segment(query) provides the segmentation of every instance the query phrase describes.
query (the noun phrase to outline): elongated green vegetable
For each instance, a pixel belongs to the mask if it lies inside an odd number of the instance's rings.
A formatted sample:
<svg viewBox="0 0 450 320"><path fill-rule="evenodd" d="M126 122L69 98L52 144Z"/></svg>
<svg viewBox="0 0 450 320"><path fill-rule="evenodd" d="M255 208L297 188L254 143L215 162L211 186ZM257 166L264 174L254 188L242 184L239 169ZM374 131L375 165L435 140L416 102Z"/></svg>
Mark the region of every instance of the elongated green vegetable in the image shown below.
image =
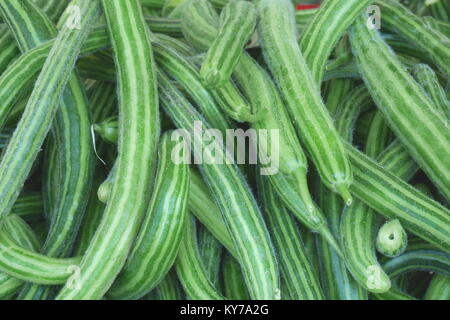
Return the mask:
<svg viewBox="0 0 450 320"><path fill-rule="evenodd" d="M280 172L269 175L271 182L287 206L299 220L310 228L319 232L329 241L332 246L339 250L336 242L330 234L323 216L313 202L309 193L306 180L307 160L297 136L278 92L268 73L244 51L234 72L238 84L248 98L254 110L268 110L267 115L259 121L252 124L252 128L258 130L269 130L279 132L279 139L273 140L270 135L262 140L258 146L260 156L272 158L279 157L279 161L276 165ZM187 7L182 20L183 32L186 38L191 39L193 44L200 50L207 50L217 34L219 29L215 20L216 13L206 0L195 0Z"/></svg>
<svg viewBox="0 0 450 320"><path fill-rule="evenodd" d="M23 248L19 246L11 235L2 230L0 233L0 270L12 276L25 281L41 284L63 284L72 274L80 260L79 258L57 259L44 256Z"/></svg>
<svg viewBox="0 0 450 320"><path fill-rule="evenodd" d="M420 17L414 14L401 4L399 2L391 0L377 0L376 4L380 6L380 9L383 13L383 23L397 32L421 49L425 51L436 64L450 77L450 39L445 36L445 35L434 29Z"/></svg>
<svg viewBox="0 0 450 320"><path fill-rule="evenodd" d="M442 88L436 75L432 68L427 65L423 64L419 64L414 67L413 71L413 75L417 81L423 88L436 107L436 110L441 113L441 117L447 118L447 121L450 121L450 103L447 98L444 89Z"/></svg>
<svg viewBox="0 0 450 320"><path fill-rule="evenodd" d="M11 215L4 219L2 228L2 232L6 232L11 239L17 244L29 250L35 251L39 249L41 245L34 232L30 229L29 225L16 215ZM0 273L0 299L7 299L11 295L17 293L19 289L23 286L23 281L17 278L11 276L5 273Z"/></svg>
<svg viewBox="0 0 450 320"><path fill-rule="evenodd" d="M155 288L157 298L160 300L184 300L184 293L182 289L175 271L173 270L168 273L166 277L162 280L156 289Z"/></svg>
<svg viewBox="0 0 450 320"><path fill-rule="evenodd" d="M353 83L352 79L343 78L345 79L336 79L329 81L328 88L326 100L326 106L330 114L335 119L335 114L339 104L342 103L345 98L351 89Z"/></svg>
<svg viewBox="0 0 450 320"><path fill-rule="evenodd" d="M384 255L388 257L396 257L402 254L406 250L407 244L407 235L401 224L398 219L396 219L391 221L387 222L379 229L376 240L376 247L379 252Z"/></svg>
<svg viewBox="0 0 450 320"><path fill-rule="evenodd" d="M365 148L365 154L372 158L377 158L384 150L387 145L391 135L391 132L382 113L377 111L374 115L369 127L367 137Z"/></svg>
<svg viewBox="0 0 450 320"><path fill-rule="evenodd" d="M189 204L189 209L196 217L220 242L233 256L237 257L233 242L224 222L219 208L212 197L209 189L198 173L193 170L190 170L190 181ZM98 187L98 197L103 203L107 203L109 199L111 191L112 183L114 176L114 169L112 169L109 174L107 179ZM108 127L107 131L113 131L118 125L113 121L109 121L110 128ZM111 136L117 136L114 132Z"/></svg>
<svg viewBox="0 0 450 320"><path fill-rule="evenodd" d="M243 177L235 166L226 164L211 164L200 166L202 174L209 186L220 208L227 227L232 237L238 260L244 273L247 286L253 299L279 299L279 284L278 271L272 245L260 211ZM164 75L160 74L159 81L162 103L165 111L178 127L193 132L195 121L202 123L202 118L182 95ZM205 148L206 159L211 157L210 151ZM214 152L223 154L223 150L219 147ZM201 145L194 146L193 151L198 150ZM198 139L193 139L194 143L198 144ZM208 128L207 124L203 126Z"/></svg>
<svg viewBox="0 0 450 320"><path fill-rule="evenodd" d="M219 241L203 226L199 234L199 249L205 269L205 270L209 276L210 281L217 287L219 287L220 276L220 272L222 259L223 247ZM242 282L244 286L245 288L245 282Z"/></svg>
<svg viewBox="0 0 450 320"><path fill-rule="evenodd" d="M187 165L174 163L171 157L173 148L177 143L171 141L170 131L161 138L158 162L158 167L151 201L134 246L122 271L109 291L108 296L114 299L137 299L149 292L161 281L173 265L181 242L187 207L189 184L189 171Z"/></svg>
<svg viewBox="0 0 450 320"><path fill-rule="evenodd" d="M256 26L256 10L252 3L245 1L230 1L223 9L221 13L220 23L221 27L215 39L208 50L200 71L201 76L208 86L213 87L221 87L224 83L230 79L233 72L243 51L242 50L254 31Z"/></svg>
<svg viewBox="0 0 450 320"><path fill-rule="evenodd" d="M295 300L322 300L324 298L317 273L313 269L311 264L304 249L304 245L299 234L294 220L280 203L270 186L266 184L264 180L260 179L258 185L259 191L263 205L266 211L266 217L269 227L272 232L274 244L278 255L278 259L282 276L286 283L287 289L291 298Z"/></svg>
<svg viewBox="0 0 450 320"><path fill-rule="evenodd" d="M435 245L445 251L450 253L449 210L427 197L381 167L351 146L347 144L346 148L351 160L355 173L355 182L352 188L352 193L369 206L382 215L391 219L398 218L402 223L406 230Z"/></svg>
<svg viewBox="0 0 450 320"><path fill-rule="evenodd" d="M174 50L156 43L155 44L155 57L158 64L161 67L172 77L179 81L189 93L199 107L204 117L211 121L211 125L215 128L221 130L224 134L227 129L233 128L230 122L223 114L216 104L212 96L206 89L201 82L197 71L194 66Z"/></svg>
<svg viewBox="0 0 450 320"><path fill-rule="evenodd" d="M318 254L318 264L320 268L320 274L325 297L332 300L362 300L367 299L367 294L363 288L355 281L347 270L344 260L326 243L321 239L316 238L316 245ZM336 102L329 99L326 102L334 102L327 108L334 113L336 126L343 137L351 142L352 139L353 129L356 118L371 102L370 96L367 90L363 85L350 91L346 97L334 97L334 99L341 99ZM332 232L338 240L340 237L339 226L342 210L344 205L337 194L331 192L319 181L317 181L317 191L320 205L323 211L326 212L329 224ZM345 85L338 90L347 90Z"/></svg>
<svg viewBox="0 0 450 320"><path fill-rule="evenodd" d="M383 265L383 268L392 278L411 271L430 271L449 276L450 274L450 255L441 251L433 250L424 250L419 249L417 250L410 250L402 255L390 260Z"/></svg>
<svg viewBox="0 0 450 320"><path fill-rule="evenodd" d="M410 153L439 189L442 194L450 199L450 169L447 165L450 161L450 132L446 127L446 121L438 117L431 102L411 76L405 70L400 62L381 38L377 30L367 29L365 15L362 15L357 21L351 32L351 40L354 53L365 82L369 89L377 105L383 113L397 137L404 143ZM394 82L396 90L389 86Z"/></svg>
<svg viewBox="0 0 450 320"><path fill-rule="evenodd" d="M220 300L224 299L217 290L209 279L202 262L198 248L195 218L191 215L189 215L184 226L184 236L178 255L176 266L176 270L181 283L189 299L196 300Z"/></svg>
<svg viewBox="0 0 450 320"><path fill-rule="evenodd" d="M300 48L311 71L314 81L320 85L325 69L326 64L331 53L337 42L357 17L361 13L374 1L370 0L353 0L341 1L325 0L311 22L309 22L306 28L303 32L300 41Z"/></svg>
<svg viewBox="0 0 450 320"><path fill-rule="evenodd" d="M223 266L223 276L224 292L226 297L231 300L250 300L249 294L244 282L243 275L238 262L230 255L226 255L224 259Z"/></svg>
<svg viewBox="0 0 450 320"><path fill-rule="evenodd" d="M53 147L57 148L59 158L55 159L61 164L61 180L51 187L59 189L62 184L64 188L58 190L58 206L53 209L51 226L43 249L45 253L54 256L63 256L68 253L76 236L78 227L82 219L91 185L92 161L92 154L89 131L90 121L88 105L80 80L73 73L68 84L69 89L63 95L61 108L56 115L57 135L58 139ZM3 1L0 7L4 16L14 33L23 51L30 50L41 42L51 38L56 32L50 21L31 3L25 0L19 3L12 1ZM41 30L30 27L34 25L42 26Z"/></svg>
<svg viewBox="0 0 450 320"><path fill-rule="evenodd" d="M83 216L91 186L92 174L92 164L93 156L89 131L90 121L88 103L80 80L74 72L69 80L68 89L63 94L61 106L56 115L55 139L47 147L56 148L55 157L50 160L55 161L59 167L59 179L49 182L49 187L55 190L57 202L52 204L50 218L50 226L46 241L43 248L43 253L51 256L60 257L66 256L71 249ZM0 8L2 13L14 34L22 51L28 51L44 41L50 39L56 34L56 30L49 19L34 5L29 1L2 1Z"/></svg>
<svg viewBox="0 0 450 320"><path fill-rule="evenodd" d="M159 117L152 49L149 36L139 4L136 0L131 1L107 0L102 3L107 18L113 44L119 77L119 151L117 163L117 170L110 198L98 229L87 250L80 265L80 277L76 288L63 288L56 299L100 299L108 289L124 264L132 242L137 233L139 224L146 208L150 189L149 182L153 174L153 164L159 136Z"/></svg>
<svg viewBox="0 0 450 320"><path fill-rule="evenodd" d="M333 190L341 194L347 204L351 205L352 199L348 189L352 181L351 169L341 141L333 125L332 121L320 96L319 89L308 69L306 62L296 42L293 24L293 11L292 4L286 0L279 1L267 0L261 0L259 4L260 21L259 28L259 33L262 39L263 52L270 69L274 75L287 104L290 113L301 137L311 155L324 183Z"/></svg>
<svg viewBox="0 0 450 320"><path fill-rule="evenodd" d="M43 207L42 194L34 192L30 193L23 194L17 199L11 211L11 213L25 218L35 216L42 215L44 211Z"/></svg>
<svg viewBox="0 0 450 320"><path fill-rule="evenodd" d="M28 175L32 165L49 130L58 105L58 101L70 76L71 69L79 52L80 48L90 29L91 20L95 18L99 11L98 5L94 2L79 1L80 10L84 14L81 22L82 28L78 30L73 30L66 26L58 36L40 75L29 101L26 110L13 135L0 164L0 217L8 214L18 195L19 191Z"/></svg>

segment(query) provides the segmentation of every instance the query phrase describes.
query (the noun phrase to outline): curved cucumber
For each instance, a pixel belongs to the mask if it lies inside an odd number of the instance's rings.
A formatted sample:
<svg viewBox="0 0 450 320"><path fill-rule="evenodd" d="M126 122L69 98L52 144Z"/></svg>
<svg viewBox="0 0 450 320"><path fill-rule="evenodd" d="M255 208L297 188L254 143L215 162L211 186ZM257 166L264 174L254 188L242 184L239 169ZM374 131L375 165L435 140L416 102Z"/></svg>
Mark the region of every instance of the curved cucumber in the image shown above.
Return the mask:
<svg viewBox="0 0 450 320"><path fill-rule="evenodd" d="M450 155L450 132L446 126L446 121L438 116L431 101L415 81L405 70L401 63L388 46L382 39L377 30L372 30L366 27L366 16L362 14L353 27L351 33L351 40L354 53L358 62L359 68L375 102L382 112L395 134L404 144L413 157L445 196L450 199ZM390 86L395 82L395 90ZM421 130L417 130L420 126Z"/></svg>
<svg viewBox="0 0 450 320"><path fill-rule="evenodd" d="M124 264L149 200L150 182L153 175L153 168L159 136L159 116L155 69L150 37L145 24L140 5L137 0L123 2L119 0L105 0L102 5L108 21L119 77L118 82L119 110L119 151L117 163L117 169L110 198L97 231L82 260L80 267L80 277L75 288L64 287L55 299L100 299L107 291Z"/></svg>
<svg viewBox="0 0 450 320"><path fill-rule="evenodd" d="M245 1L231 1L225 6L221 12L220 23L220 28L219 32L209 48L204 61L201 67L200 74L203 79L209 87L221 87L224 83L230 79L233 72L237 65L246 43L250 38L255 29L257 20L255 7L252 3Z"/></svg>
<svg viewBox="0 0 450 320"><path fill-rule="evenodd" d="M325 184L334 191L340 193L346 203L351 204L352 199L348 189L352 182L352 175L350 165L341 140L333 124L320 95L319 87L315 82L297 43L295 35L293 7L291 2L287 0L276 1L272 0L260 0L259 5L260 22L258 30L262 40L262 46L266 61L274 76L283 95L290 113L301 137L307 148Z"/></svg>
<svg viewBox="0 0 450 320"><path fill-rule="evenodd" d="M187 164L175 164L171 159L173 147L177 144L171 140L170 131L162 136L158 156L158 165L152 197L145 217L133 248L128 257L127 262L116 280L107 295L113 299L137 299L149 292L163 279L174 263L182 238L182 233L186 219L189 185L189 172Z"/></svg>

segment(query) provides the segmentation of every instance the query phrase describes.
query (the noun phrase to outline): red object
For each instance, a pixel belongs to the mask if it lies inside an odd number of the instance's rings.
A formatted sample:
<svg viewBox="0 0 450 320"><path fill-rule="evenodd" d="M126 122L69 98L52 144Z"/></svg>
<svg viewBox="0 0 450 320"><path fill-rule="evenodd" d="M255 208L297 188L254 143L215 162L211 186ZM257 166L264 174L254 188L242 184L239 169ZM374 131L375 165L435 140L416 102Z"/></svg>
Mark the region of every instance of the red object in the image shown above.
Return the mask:
<svg viewBox="0 0 450 320"><path fill-rule="evenodd" d="M299 10L305 10L319 8L320 6L320 4L299 4L301 5L297 5L296 9Z"/></svg>

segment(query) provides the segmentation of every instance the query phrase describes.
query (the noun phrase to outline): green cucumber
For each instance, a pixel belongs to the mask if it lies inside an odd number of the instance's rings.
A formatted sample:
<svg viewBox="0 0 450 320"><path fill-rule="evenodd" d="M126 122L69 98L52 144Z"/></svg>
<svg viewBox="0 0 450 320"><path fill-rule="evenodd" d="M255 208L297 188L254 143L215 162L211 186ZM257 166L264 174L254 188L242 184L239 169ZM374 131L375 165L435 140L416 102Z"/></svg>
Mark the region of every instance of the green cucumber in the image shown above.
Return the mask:
<svg viewBox="0 0 450 320"><path fill-rule="evenodd" d="M450 161L450 132L446 127L446 121L438 117L431 101L410 75L406 72L401 63L382 39L377 30L372 30L366 27L366 16L362 14L353 27L351 33L352 47L365 82L370 91L375 102L384 115L394 133L405 145L413 157L436 185L442 194L450 200L450 169L447 165ZM390 86L395 82L395 90Z"/></svg>
<svg viewBox="0 0 450 320"><path fill-rule="evenodd" d="M276 1L272 0L260 0L259 5L260 22L258 28L266 61L274 76L283 95L290 113L301 137L309 152L325 184L330 188L341 195L347 204L351 204L352 199L348 189L352 182L352 175L350 165L340 138L322 100L318 86L315 82L297 43L295 37L293 7L289 0Z"/></svg>
<svg viewBox="0 0 450 320"><path fill-rule="evenodd" d="M209 48L200 70L200 75L207 85L209 87L215 88L223 86L230 78L237 65L245 45L254 31L256 26L256 10L252 3L245 1L231 1L225 6L221 12L220 21L220 29L216 37Z"/></svg>
<svg viewBox="0 0 450 320"><path fill-rule="evenodd" d="M189 299L194 300L220 300L224 299L214 286L210 280L204 266L199 252L197 240L196 225L195 219L192 215L188 215L186 222L184 225L184 236L181 244L176 263L176 270L180 281Z"/></svg>
<svg viewBox="0 0 450 320"><path fill-rule="evenodd" d="M275 256L268 232L256 202L237 166L226 164L209 164L200 166L201 172L213 194L215 199L221 210L224 221L232 237L238 260L242 268L250 294L253 299L279 299L279 279ZM178 127L192 133L195 121L202 123L204 127L209 128L200 115L179 91L174 86L167 77L160 73L159 80L161 99L165 111ZM205 151L207 159L212 156L208 147ZM215 151L223 154L224 150L219 147ZM194 146L193 151L198 150L201 145ZM198 144L198 139L193 139L195 144Z"/></svg>
<svg viewBox="0 0 450 320"><path fill-rule="evenodd" d="M162 136L158 156L158 167L152 197L145 217L133 248L128 257L127 262L111 288L108 292L107 296L113 299L137 299L151 291L166 275L174 263L181 241L185 223L189 190L189 172L187 164L175 164L171 158L173 148L176 143L171 140L171 133L167 132Z"/></svg>
<svg viewBox="0 0 450 320"><path fill-rule="evenodd" d="M119 120L119 151L117 163L117 169L109 201L97 230L80 264L80 277L75 288L64 287L55 299L100 299L105 294L124 265L132 243L137 234L139 225L146 209L151 187L150 182L153 175L153 168L159 135L159 117L155 69L149 33L146 27L140 5L137 0L126 1L114 0L105 0L102 5L107 19L113 45L118 72Z"/></svg>

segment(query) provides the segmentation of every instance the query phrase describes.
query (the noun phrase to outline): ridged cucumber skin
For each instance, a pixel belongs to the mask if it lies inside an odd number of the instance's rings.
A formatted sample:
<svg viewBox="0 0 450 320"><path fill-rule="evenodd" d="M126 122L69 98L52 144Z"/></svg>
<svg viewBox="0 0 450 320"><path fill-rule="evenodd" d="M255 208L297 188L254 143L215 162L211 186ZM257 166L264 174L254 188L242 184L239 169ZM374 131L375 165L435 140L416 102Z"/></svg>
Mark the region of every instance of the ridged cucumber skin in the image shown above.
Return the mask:
<svg viewBox="0 0 450 320"><path fill-rule="evenodd" d="M180 248L175 266L178 277L187 295L188 299L195 300L222 300L224 299L211 282L205 269L199 252L198 245L196 225L196 219L189 213L186 222L184 225L184 236Z"/></svg>
<svg viewBox="0 0 450 320"><path fill-rule="evenodd" d="M227 298L231 300L250 300L250 296L246 287L242 272L239 263L230 255L228 254L224 257L222 273L223 281L224 293Z"/></svg>
<svg viewBox="0 0 450 320"><path fill-rule="evenodd" d="M0 270L14 277L27 282L49 285L55 285L64 283L71 275L70 268L77 265L81 259L77 258L58 259L49 257L36 253L32 250L23 247L21 243L17 243L13 236L3 229L0 233L0 250L2 253L0 256Z"/></svg>
<svg viewBox="0 0 450 320"><path fill-rule="evenodd" d="M93 155L89 130L91 122L88 103L81 81L74 72L69 81L68 88L63 94L62 103L56 114L56 139L53 145L47 146L58 150L55 160L61 169L59 176L60 180L54 182L51 188L57 189L57 204L52 209L50 229L43 250L45 254L57 257L66 255L71 248L77 234L78 227L83 217L92 181ZM56 35L56 30L49 19L36 7L28 1L15 2L7 0L2 2L0 7L6 20L16 37L22 51L27 51L52 38Z"/></svg>
<svg viewBox="0 0 450 320"><path fill-rule="evenodd" d="M18 216L12 214L3 220L2 232L7 232L15 242L26 249L33 251L39 250L41 244L32 230L27 223L26 223ZM20 290L24 283L23 281L8 274L0 271L0 300L3 299L8 300Z"/></svg>
<svg viewBox="0 0 450 320"><path fill-rule="evenodd" d="M348 190L353 178L350 165L341 140L320 95L319 87L315 82L297 43L295 35L295 25L292 2L285 0L278 1L270 0L261 0L258 5L258 10L260 18L258 29L262 44L263 52L266 61L278 85L283 96L290 114L299 134L307 148L324 183L333 190L340 193L349 204L352 200Z"/></svg>
<svg viewBox="0 0 450 320"><path fill-rule="evenodd" d="M325 70L326 64L333 49L338 41L344 34L348 28L355 20L359 14L371 4L374 0L354 0L340 1L326 0L322 5L306 28L302 33L299 44L307 64L312 72L313 78L317 84L321 84Z"/></svg>
<svg viewBox="0 0 450 320"><path fill-rule="evenodd" d="M449 210L421 193L388 171L347 143L346 148L351 160L355 173L355 182L351 190L353 194L377 212L390 219L398 218L402 223L406 230L435 245L446 252L450 252Z"/></svg>
<svg viewBox="0 0 450 320"><path fill-rule="evenodd" d="M439 31L430 26L422 17L417 16L397 1L389 0L378 0L375 2L383 13L382 20L384 24L393 29L404 37L410 42L413 43L428 54L428 55L441 70L446 73L447 76L450 76L450 38L447 37Z"/></svg>
<svg viewBox="0 0 450 320"><path fill-rule="evenodd" d="M272 235L278 258L281 274L286 284L290 297L295 300L323 300L324 297L317 272L313 268L304 249L304 245L298 230L295 220L290 215L283 205L278 199L272 187L264 180L260 177L258 181L258 189L262 204L266 212L265 216L269 229L272 230Z"/></svg>
<svg viewBox="0 0 450 320"><path fill-rule="evenodd" d="M49 54L51 49L56 40L50 40L22 55L11 64L0 77L0 96L4 104L0 111L0 128L2 128L6 121L16 99L19 94L31 84L34 78L42 68ZM110 43L106 28L102 27L93 31L85 42L80 52L80 55L85 55L89 53L109 46Z"/></svg>
<svg viewBox="0 0 450 320"><path fill-rule="evenodd" d="M51 50L28 103L25 112L14 133L8 146L5 150L0 166L0 202L0 218L9 213L13 204L17 198L18 194L30 171L34 161L38 154L51 125L58 106L58 101L62 94L66 84L69 80L71 73L71 67L74 65L82 44L90 31L92 19L96 17L99 12L99 7L96 2L92 2L80 1L79 5L85 19L81 20L81 30L75 30L65 27L59 34Z"/></svg>
<svg viewBox="0 0 450 320"><path fill-rule="evenodd" d="M89 130L91 121L87 99L81 81L74 72L68 81L68 89L64 91L60 108L56 113L53 138L46 148L57 149L48 153L54 155L48 160L56 163L47 165L54 167L48 171L58 170L57 177L50 172L47 192L55 194L50 209L50 226L46 241L42 250L44 254L55 257L64 257L69 253L75 240L79 226L83 217L92 183L93 155ZM7 1L1 3L0 8L22 51L26 52L48 40L52 39L57 34L56 29L48 17L29 1Z"/></svg>
<svg viewBox="0 0 450 320"><path fill-rule="evenodd" d="M245 1L231 1L221 11L219 32L209 48L200 70L200 74L208 87L215 88L220 87L230 79L232 74L238 63L240 57L247 42L255 30L257 19L256 9L252 3Z"/></svg>
<svg viewBox="0 0 450 320"><path fill-rule="evenodd" d="M260 211L252 194L246 182L236 166L225 164L200 165L201 172L209 187L222 213L223 218L233 240L234 246L237 253L237 258L241 265L250 294L253 299L277 299L279 291L279 277L274 250L265 224ZM178 127L189 131L193 130L194 121L202 121L204 128L209 128L208 124L179 91L171 83L167 76L159 74L159 82L162 102L164 110ZM224 149L216 149L216 152Z"/></svg>
<svg viewBox="0 0 450 320"><path fill-rule="evenodd" d="M402 64L389 47L382 39L378 31L367 28L366 23L366 15L362 15L353 26L351 32L351 41L353 50L365 83L369 89L374 100L385 117L394 133L404 144L413 157L436 185L441 193L450 200L450 169L448 165L450 161L450 132L446 126L446 121L439 117L431 101L417 83L405 70ZM395 84L395 91L391 86Z"/></svg>
<svg viewBox="0 0 450 320"><path fill-rule="evenodd" d="M171 140L170 131L162 135L158 156L158 166L151 200L132 250L127 258L127 262L107 294L111 299L136 299L140 298L152 290L164 277L168 273L174 262L180 246L186 220L187 206L189 191L189 170L187 164L175 164L171 158L173 148L176 144Z"/></svg>
<svg viewBox="0 0 450 320"><path fill-rule="evenodd" d="M158 65L160 67L172 77L182 84L185 89L196 103L200 109L203 116L210 121L213 128L218 129L225 134L226 130L234 127L228 118L226 118L217 105L212 96L202 83L197 70L187 59L174 50L155 42L155 58Z"/></svg>
<svg viewBox="0 0 450 320"><path fill-rule="evenodd" d="M316 236L316 247L318 255L318 264L320 272L321 282L326 299L335 300L368 300L367 291L355 281L348 271L344 260L322 239ZM353 82L348 79L337 79L332 81L333 86L337 84L337 88L331 87L327 101L327 108L334 117L336 126L343 138L352 141L353 137L354 127L356 119L361 112L370 105L371 99L366 88L363 85L350 90L349 85ZM316 187L318 202L323 212L326 212L326 216L332 232L337 239L341 238L339 227L344 203L338 195L330 192L320 181L317 176Z"/></svg>
<svg viewBox="0 0 450 320"><path fill-rule="evenodd" d="M185 295L176 273L173 268L167 275L160 283L154 291L158 300L185 300Z"/></svg>
<svg viewBox="0 0 450 320"><path fill-rule="evenodd" d="M211 282L218 288L220 284L220 272L222 263L223 251L223 247L221 243L210 233L206 227L202 227L199 233L199 248L200 254L203 260L203 264Z"/></svg>
<svg viewBox="0 0 450 320"><path fill-rule="evenodd" d="M102 0L114 49L118 78L119 116L119 135L117 169L110 198L97 231L86 252L80 265L80 277L76 288L64 287L57 296L57 300L100 299L104 295L125 263L127 257L148 203L151 187L150 182L154 172L154 165L160 131L159 110L155 68L149 32L146 27L139 1Z"/></svg>
<svg viewBox="0 0 450 320"><path fill-rule="evenodd" d="M254 110L268 110L267 115L259 121L252 123L252 128L259 130L278 130L280 139L276 146L276 155L280 155L279 168L280 173L270 176L270 180L286 205L303 224L324 234L333 246L335 241L329 236L329 232L322 214L312 202L306 183L307 160L294 128L287 112L284 108L283 102L279 93L269 74L248 54L243 52L234 73L237 83L248 99ZM187 7L182 19L183 31L186 38L191 40L194 46L201 51L207 50L220 30L217 24L217 14L209 3L204 0L195 0ZM258 147L264 149L265 154L271 155L272 145L271 138L263 143L259 143Z"/></svg>
<svg viewBox="0 0 450 320"><path fill-rule="evenodd" d="M412 73L417 82L421 85L425 92L434 104L437 111L440 112L441 117L447 118L447 124L450 119L450 102L447 98L445 91L440 84L436 74L432 68L425 64L418 64L413 68Z"/></svg>

